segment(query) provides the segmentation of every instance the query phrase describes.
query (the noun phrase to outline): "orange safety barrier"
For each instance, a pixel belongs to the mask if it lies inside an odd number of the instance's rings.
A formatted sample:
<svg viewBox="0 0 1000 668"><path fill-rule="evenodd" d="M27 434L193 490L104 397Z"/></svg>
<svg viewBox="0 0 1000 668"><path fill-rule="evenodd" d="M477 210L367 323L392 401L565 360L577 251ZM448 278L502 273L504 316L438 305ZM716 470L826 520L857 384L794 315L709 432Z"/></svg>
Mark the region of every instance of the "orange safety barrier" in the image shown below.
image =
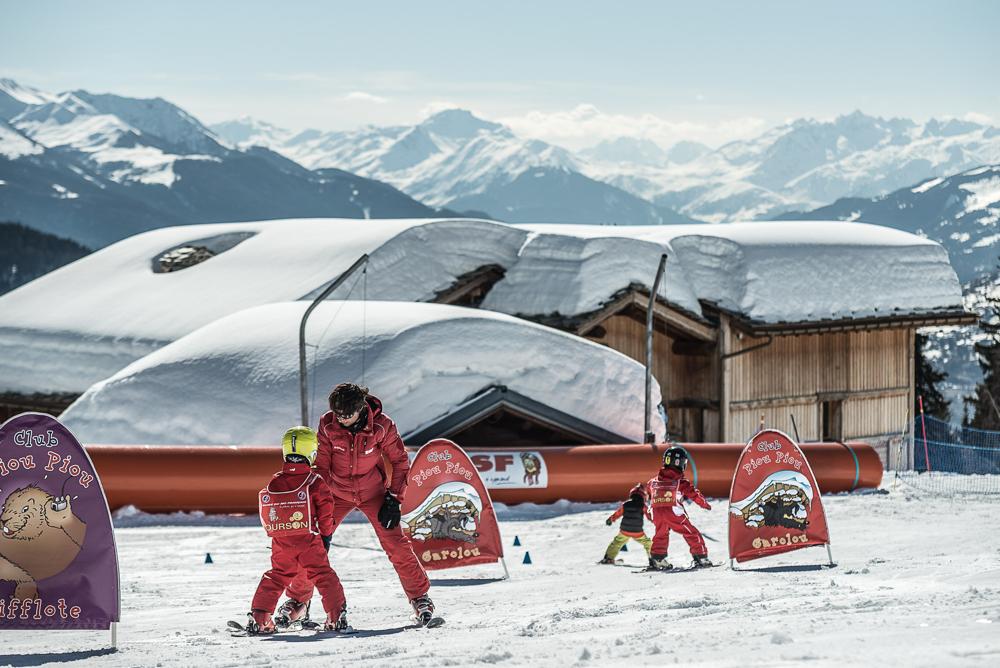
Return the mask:
<svg viewBox="0 0 1000 668"><path fill-rule="evenodd" d="M112 509L131 504L147 512L202 511L219 513L256 512L257 492L280 466L280 447L271 446L151 446L91 445L86 448L98 472ZM476 454L533 452L542 454L548 485L490 489L492 500L508 504L529 502L545 504L564 499L572 501L605 502L622 500L635 483L654 477L667 445L630 444L527 448L467 448L474 461ZM882 464L876 452L866 443L819 443L802 445L823 493L878 487L882 478ZM744 444L683 444L692 458L687 475L709 497L727 497L735 466Z"/></svg>

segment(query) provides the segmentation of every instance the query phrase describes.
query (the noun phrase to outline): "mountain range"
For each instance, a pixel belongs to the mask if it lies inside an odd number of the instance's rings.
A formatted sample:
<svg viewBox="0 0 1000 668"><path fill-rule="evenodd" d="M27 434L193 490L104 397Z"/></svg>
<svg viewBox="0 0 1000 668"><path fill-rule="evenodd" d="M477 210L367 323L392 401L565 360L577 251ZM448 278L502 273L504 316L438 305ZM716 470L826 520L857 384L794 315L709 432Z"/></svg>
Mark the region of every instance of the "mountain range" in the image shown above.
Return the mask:
<svg viewBox="0 0 1000 668"><path fill-rule="evenodd" d="M78 91L50 94L4 79L0 81L0 217L97 248L140 232L170 225L299 217L389 218L455 215L423 204L388 185L336 169L310 170L264 147L231 148L187 112L160 98L146 100Z"/></svg>
<svg viewBox="0 0 1000 668"><path fill-rule="evenodd" d="M647 139L620 137L575 153L539 140L518 138L509 128L458 109L442 111L413 126L368 127L353 131L322 132L314 129L296 133L248 117L211 126L218 135L237 146L263 145L307 167L336 167L386 182L429 205L461 208L471 202L502 219L521 220L524 185L509 186L531 169L542 185L555 175L573 173L581 176L575 187L597 192L595 181L615 187L659 207L655 212L669 222L687 218L715 222L772 218L785 212L813 209L843 197L873 197L931 178L951 175L983 165L1000 163L1000 128L956 119L916 122L909 119L884 119L856 112L829 120L800 119L771 129L754 138L727 143L717 149L686 140L666 149ZM572 210L556 195L552 201L532 200L530 209ZM601 214L605 222L628 222ZM588 214L577 210L579 220Z"/></svg>

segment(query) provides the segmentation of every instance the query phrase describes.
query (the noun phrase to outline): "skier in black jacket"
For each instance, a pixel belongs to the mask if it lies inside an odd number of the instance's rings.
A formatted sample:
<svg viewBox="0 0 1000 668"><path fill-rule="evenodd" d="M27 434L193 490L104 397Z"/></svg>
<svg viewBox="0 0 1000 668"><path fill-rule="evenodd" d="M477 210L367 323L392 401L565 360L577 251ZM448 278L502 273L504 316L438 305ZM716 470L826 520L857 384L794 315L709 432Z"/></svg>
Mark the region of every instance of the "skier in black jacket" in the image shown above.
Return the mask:
<svg viewBox="0 0 1000 668"><path fill-rule="evenodd" d="M644 484L638 483L630 492L628 500L622 503L616 511L606 520L606 524L610 526L621 517L620 530L608 546L603 559L597 563L606 564L615 564L617 555L630 538L640 543L644 548L648 558L651 547L651 539L647 537L644 531L644 519L649 519L652 523L652 517L647 504L648 492Z"/></svg>

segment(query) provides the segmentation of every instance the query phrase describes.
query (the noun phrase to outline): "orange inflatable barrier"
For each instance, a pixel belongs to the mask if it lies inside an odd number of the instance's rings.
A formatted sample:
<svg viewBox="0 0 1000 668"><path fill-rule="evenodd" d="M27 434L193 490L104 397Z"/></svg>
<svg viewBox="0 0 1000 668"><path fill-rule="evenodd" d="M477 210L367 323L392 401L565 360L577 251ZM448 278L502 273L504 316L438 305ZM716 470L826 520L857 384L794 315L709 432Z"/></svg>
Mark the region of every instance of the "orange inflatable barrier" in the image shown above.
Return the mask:
<svg viewBox="0 0 1000 668"><path fill-rule="evenodd" d="M256 512L257 492L280 466L280 448L275 446L153 446L91 445L86 448L101 479L112 509L131 504L147 512L202 511L213 513ZM655 475L667 445L631 444L528 448L470 448L466 450L486 480L493 500L504 503L550 503L563 499L588 502L608 502L622 500L633 485ZM866 443L815 443L802 446L823 493L878 487L884 469L876 452ZM728 497L733 472L744 444L695 444L683 444L691 457L687 476L709 497ZM490 485L490 472L522 460L522 452L537 455L545 476L514 478L507 482L516 486Z"/></svg>

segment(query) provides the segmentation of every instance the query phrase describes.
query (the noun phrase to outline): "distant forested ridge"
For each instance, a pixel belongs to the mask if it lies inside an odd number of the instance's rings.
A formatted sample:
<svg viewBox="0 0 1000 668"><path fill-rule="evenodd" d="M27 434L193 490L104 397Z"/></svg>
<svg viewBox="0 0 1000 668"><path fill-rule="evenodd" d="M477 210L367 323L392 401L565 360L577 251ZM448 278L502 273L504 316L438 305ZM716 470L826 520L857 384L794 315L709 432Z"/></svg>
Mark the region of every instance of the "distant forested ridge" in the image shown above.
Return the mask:
<svg viewBox="0 0 1000 668"><path fill-rule="evenodd" d="M75 242L32 229L20 224L11 222L0 222L0 295L8 292L42 275L89 254L92 250Z"/></svg>

